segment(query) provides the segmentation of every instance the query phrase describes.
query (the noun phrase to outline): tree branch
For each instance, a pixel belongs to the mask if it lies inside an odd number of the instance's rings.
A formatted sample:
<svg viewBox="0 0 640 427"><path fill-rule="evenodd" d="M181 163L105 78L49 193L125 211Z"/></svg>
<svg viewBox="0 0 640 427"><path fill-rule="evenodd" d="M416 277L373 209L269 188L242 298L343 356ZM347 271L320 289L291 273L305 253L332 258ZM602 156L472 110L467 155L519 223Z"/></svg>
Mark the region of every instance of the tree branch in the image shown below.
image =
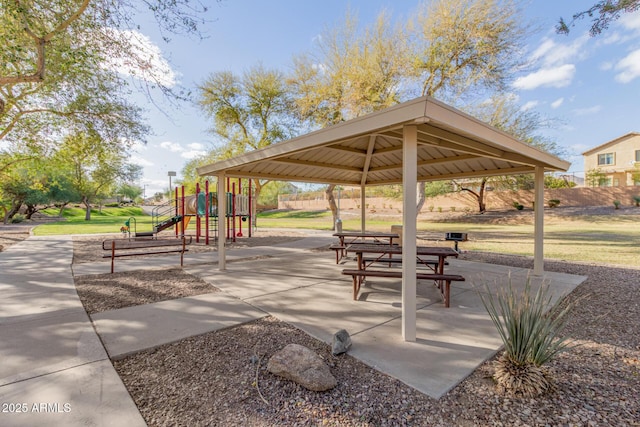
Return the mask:
<svg viewBox="0 0 640 427"><path fill-rule="evenodd" d="M45 76L45 44L51 40L55 35L69 27L70 24L78 19L87 8L90 0L84 0L77 11L73 13L70 17L59 24L51 31L43 36L38 36L28 25L26 18L23 13L24 30L27 35L34 40L36 46L37 60L36 71L30 75L4 76L0 76L0 85L14 84L19 83L38 83L43 81ZM19 0L15 0L16 4L20 10L25 10ZM4 112L4 103L0 101L0 113Z"/></svg>

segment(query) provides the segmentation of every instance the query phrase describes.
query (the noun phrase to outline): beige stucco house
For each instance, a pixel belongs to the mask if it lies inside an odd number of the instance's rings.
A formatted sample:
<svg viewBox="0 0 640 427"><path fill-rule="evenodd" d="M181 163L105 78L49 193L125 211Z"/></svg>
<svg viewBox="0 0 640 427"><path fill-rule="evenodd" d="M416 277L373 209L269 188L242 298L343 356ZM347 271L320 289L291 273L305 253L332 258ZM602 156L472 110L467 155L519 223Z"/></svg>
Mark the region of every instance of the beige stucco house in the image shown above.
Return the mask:
<svg viewBox="0 0 640 427"><path fill-rule="evenodd" d="M585 171L587 175L586 185L623 187L624 186L640 186L640 133L636 132L631 132L594 148L583 153ZM589 173L593 171L598 171L602 173L599 179L595 182L589 183Z"/></svg>

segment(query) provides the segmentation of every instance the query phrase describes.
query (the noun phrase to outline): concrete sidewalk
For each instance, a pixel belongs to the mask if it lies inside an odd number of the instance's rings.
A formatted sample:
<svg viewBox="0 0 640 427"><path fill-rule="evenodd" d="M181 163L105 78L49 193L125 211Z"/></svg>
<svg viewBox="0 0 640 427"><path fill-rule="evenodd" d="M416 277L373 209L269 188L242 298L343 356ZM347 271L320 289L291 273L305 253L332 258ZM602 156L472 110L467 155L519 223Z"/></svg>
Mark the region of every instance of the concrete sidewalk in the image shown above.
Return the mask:
<svg viewBox="0 0 640 427"><path fill-rule="evenodd" d="M145 426L146 424L112 365L76 293L71 271L73 249L71 237L67 236L31 237L0 252L0 292L3 297L0 301L0 399L6 412L0 412L0 426L35 426L40 425L63 426Z"/></svg>

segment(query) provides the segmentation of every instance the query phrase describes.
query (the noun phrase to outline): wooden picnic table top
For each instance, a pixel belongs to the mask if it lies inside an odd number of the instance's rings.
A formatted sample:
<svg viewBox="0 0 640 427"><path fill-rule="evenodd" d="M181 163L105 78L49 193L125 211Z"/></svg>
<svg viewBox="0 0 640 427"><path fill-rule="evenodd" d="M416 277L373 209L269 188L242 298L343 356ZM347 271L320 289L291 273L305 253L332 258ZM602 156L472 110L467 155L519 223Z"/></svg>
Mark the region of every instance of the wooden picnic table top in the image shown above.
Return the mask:
<svg viewBox="0 0 640 427"><path fill-rule="evenodd" d="M395 254L402 254L403 250L401 246L381 245L359 244L358 245L354 245L347 248L349 252L360 253L372 253ZM416 246L416 255L429 255L443 257L450 257L448 256L458 257L458 253L454 249L449 247L423 246Z"/></svg>
<svg viewBox="0 0 640 427"><path fill-rule="evenodd" d="M397 233L377 232L337 232L332 235L338 237L360 237L367 238L365 237L378 238L399 238L399 235Z"/></svg>

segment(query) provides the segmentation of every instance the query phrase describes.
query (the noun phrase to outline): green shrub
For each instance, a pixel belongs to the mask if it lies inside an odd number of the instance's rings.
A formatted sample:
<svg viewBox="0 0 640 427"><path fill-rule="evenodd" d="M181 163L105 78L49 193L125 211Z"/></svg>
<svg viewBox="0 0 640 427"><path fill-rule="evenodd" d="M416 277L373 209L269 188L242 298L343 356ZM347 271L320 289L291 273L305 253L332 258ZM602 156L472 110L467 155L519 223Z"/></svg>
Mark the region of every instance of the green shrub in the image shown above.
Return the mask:
<svg viewBox="0 0 640 427"><path fill-rule="evenodd" d="M480 294L482 302L496 327L504 344L504 351L497 361L494 376L499 388L519 396L534 397L553 390L554 386L549 372L542 366L559 353L569 347L566 337L560 337L559 333L566 321L571 305L555 313L548 311L552 307L548 284L543 283L533 295L531 288L531 281L528 277L521 295L514 290L510 277L508 288L500 290L495 299L490 292Z"/></svg>
<svg viewBox="0 0 640 427"><path fill-rule="evenodd" d="M118 207L120 206L119 203L115 202L113 203L108 203L103 206L105 207Z"/></svg>
<svg viewBox="0 0 640 427"><path fill-rule="evenodd" d="M24 215L20 214L15 214L11 219L11 223L20 223L24 221L25 221L26 217Z"/></svg>
<svg viewBox="0 0 640 427"><path fill-rule="evenodd" d="M633 196L633 200L636 207L640 207L640 196Z"/></svg>
<svg viewBox="0 0 640 427"><path fill-rule="evenodd" d="M620 208L621 202L618 200L614 200L613 203L615 209L619 209Z"/></svg>
<svg viewBox="0 0 640 427"><path fill-rule="evenodd" d="M443 210L443 208L441 207L437 207L437 211L441 213Z"/></svg>
<svg viewBox="0 0 640 427"><path fill-rule="evenodd" d="M521 210L525 207L517 201L514 201L513 204L514 208L516 208L517 210Z"/></svg>
<svg viewBox="0 0 640 427"><path fill-rule="evenodd" d="M428 208L428 209L431 213L434 209L434 206L433 205L429 205Z"/></svg>
<svg viewBox="0 0 640 427"><path fill-rule="evenodd" d="M551 199L549 200L548 201L548 205L550 208L554 208L560 205L560 200L558 199Z"/></svg>

